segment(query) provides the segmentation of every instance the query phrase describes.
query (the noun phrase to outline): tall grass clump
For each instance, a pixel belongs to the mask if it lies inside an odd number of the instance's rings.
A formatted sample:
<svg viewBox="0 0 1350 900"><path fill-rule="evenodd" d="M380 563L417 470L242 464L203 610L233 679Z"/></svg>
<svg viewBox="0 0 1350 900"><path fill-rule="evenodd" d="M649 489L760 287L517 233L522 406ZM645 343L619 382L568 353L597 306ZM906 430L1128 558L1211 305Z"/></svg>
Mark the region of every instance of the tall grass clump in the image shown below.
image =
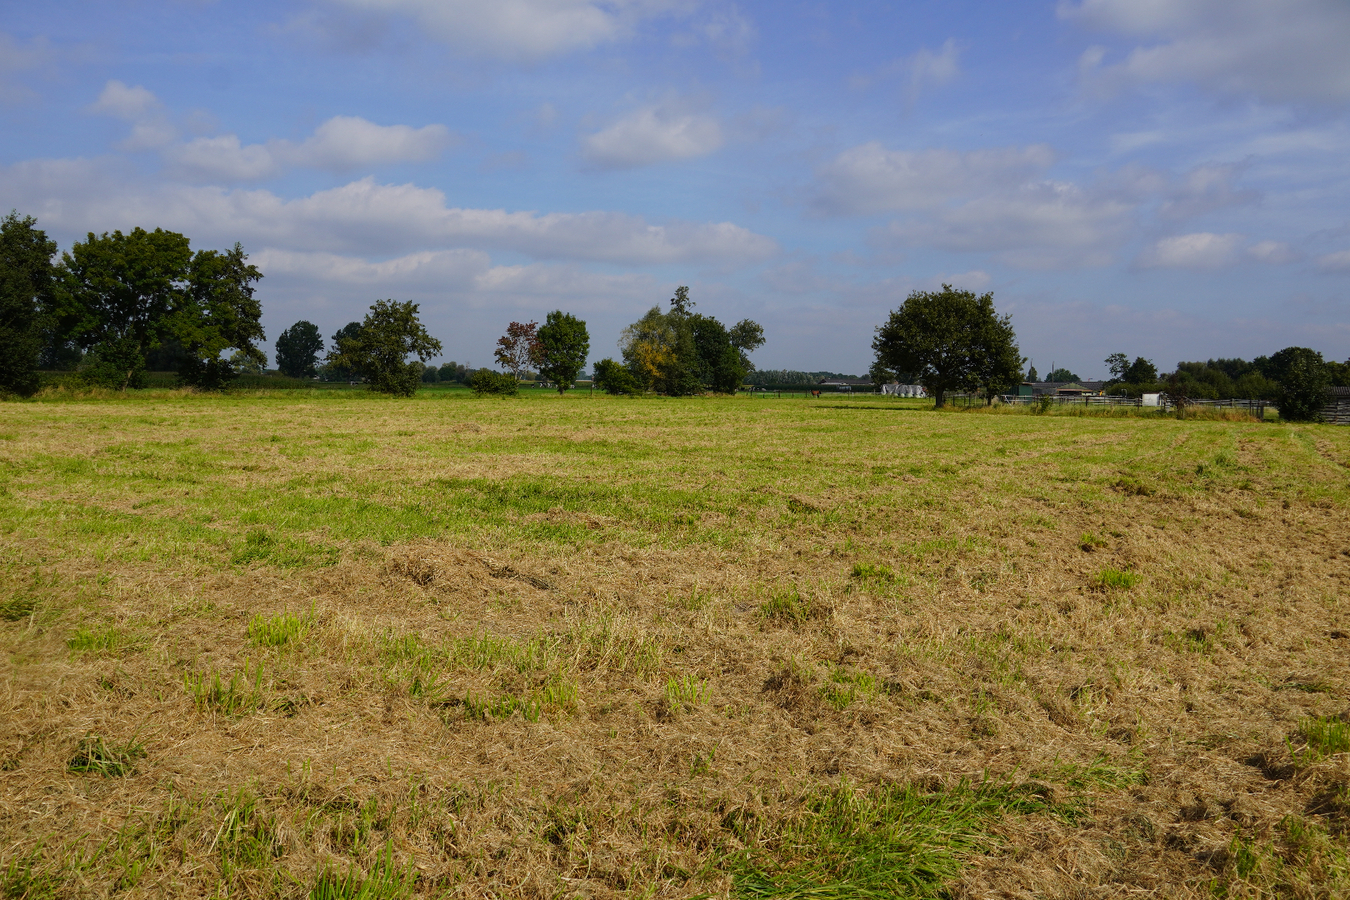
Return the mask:
<svg viewBox="0 0 1350 900"><path fill-rule="evenodd" d="M302 617L286 613L268 618L258 613L251 619L248 626L248 638L254 644L263 647L281 647L302 642L309 634L314 624L312 609L310 615Z"/></svg>
<svg viewBox="0 0 1350 900"><path fill-rule="evenodd" d="M887 785L868 793L847 784L821 791L808 798L801 816L787 823L776 835L766 835L733 866L733 896L740 898L807 898L814 900L852 900L856 898L934 898L943 896L948 883L959 874L964 860L994 844L989 828L1005 815L1036 813L1050 808L1044 798L1033 791L990 785L973 786L964 783L953 789L928 792L910 785Z"/></svg>
<svg viewBox="0 0 1350 900"><path fill-rule="evenodd" d="M1304 718L1299 725L1299 730L1307 742L1309 752L1312 756L1320 758L1350 751L1350 723L1334 716L1322 717L1315 717Z"/></svg>

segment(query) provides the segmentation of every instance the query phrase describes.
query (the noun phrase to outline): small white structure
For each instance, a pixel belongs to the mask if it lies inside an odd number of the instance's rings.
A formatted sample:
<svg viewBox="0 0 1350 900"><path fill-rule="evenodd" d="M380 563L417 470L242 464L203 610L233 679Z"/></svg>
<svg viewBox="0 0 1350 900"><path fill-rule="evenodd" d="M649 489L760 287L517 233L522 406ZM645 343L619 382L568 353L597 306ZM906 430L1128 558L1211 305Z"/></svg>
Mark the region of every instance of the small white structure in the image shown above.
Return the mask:
<svg viewBox="0 0 1350 900"><path fill-rule="evenodd" d="M882 385L881 392L884 395L899 397L927 397L926 392L922 385L909 385L894 383Z"/></svg>
<svg viewBox="0 0 1350 900"><path fill-rule="evenodd" d="M1160 405L1160 393L1143 393L1141 400L1141 406L1146 407L1156 407Z"/></svg>

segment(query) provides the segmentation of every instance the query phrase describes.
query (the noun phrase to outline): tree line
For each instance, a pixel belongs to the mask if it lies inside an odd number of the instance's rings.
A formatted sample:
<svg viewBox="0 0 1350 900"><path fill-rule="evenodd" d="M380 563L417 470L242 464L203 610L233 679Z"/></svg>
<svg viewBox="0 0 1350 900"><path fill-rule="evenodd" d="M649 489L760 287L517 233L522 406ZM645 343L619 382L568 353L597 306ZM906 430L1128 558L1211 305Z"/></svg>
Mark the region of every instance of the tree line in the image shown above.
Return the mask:
<svg viewBox="0 0 1350 900"><path fill-rule="evenodd" d="M84 384L122 390L145 386L147 371L175 371L180 385L218 391L245 372L262 372L268 360L258 345L265 337L255 286L263 277L237 243L229 250L192 250L187 236L162 229L90 233L56 258L57 246L31 217L12 211L0 223L0 394L31 396L39 387L39 370L69 370ZM351 322L336 334L323 366L328 373L365 380L374 391L410 396L424 377L424 361L441 351L441 345L419 322L417 303L377 300L362 323ZM323 343L316 326L303 320L282 333L277 342L279 369L295 377L315 377Z"/></svg>
<svg viewBox="0 0 1350 900"><path fill-rule="evenodd" d="M122 390L143 385L150 355L171 349L182 384L216 390L248 367L266 363L258 344L264 337L254 286L262 277L238 244L226 251L192 250L186 236L161 229L91 234L53 261L58 247L32 219L13 211L0 222L0 392L25 396L37 391L39 368L79 367L85 382Z"/></svg>
<svg viewBox="0 0 1350 900"><path fill-rule="evenodd" d="M981 392L990 403L997 394L1015 389L1021 381L1039 382L1034 365L1025 372L1009 316L999 316L994 309L992 292L980 295L943 284L941 292L914 291L877 331L872 345L876 355L871 374L877 384L893 381L922 384L941 408L949 392ZM1174 404L1183 405L1194 399L1262 399L1274 401L1285 419L1299 421L1316 420L1326 403L1328 387L1350 385L1350 363L1329 362L1310 348L1290 347L1254 360L1226 359L1179 363L1175 372L1161 376L1153 362L1138 356L1132 362L1125 353L1112 353L1105 362L1112 376L1107 385L1108 394L1137 397L1148 392L1165 393ZM1056 368L1046 377L1048 382L1071 383L1082 380L1068 369Z"/></svg>

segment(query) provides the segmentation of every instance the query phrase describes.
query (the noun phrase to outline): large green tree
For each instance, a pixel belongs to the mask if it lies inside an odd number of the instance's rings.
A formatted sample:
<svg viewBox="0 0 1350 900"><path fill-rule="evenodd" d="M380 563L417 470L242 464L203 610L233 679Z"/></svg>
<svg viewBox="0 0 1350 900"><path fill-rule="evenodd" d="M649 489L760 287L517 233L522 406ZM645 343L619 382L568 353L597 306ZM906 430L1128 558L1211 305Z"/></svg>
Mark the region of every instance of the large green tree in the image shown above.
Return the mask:
<svg viewBox="0 0 1350 900"><path fill-rule="evenodd" d="M414 394L421 380L422 363L442 351L441 342L430 335L418 320L418 304L389 299L376 301L354 334L343 334L350 331L350 325L334 339L335 346L328 356L329 364L338 369L358 372L366 379L372 391L408 397ZM410 355L417 357L417 361L407 361Z"/></svg>
<svg viewBox="0 0 1350 900"><path fill-rule="evenodd" d="M90 352L85 376L97 383L120 389L141 386L149 353L169 341L177 344L173 356L178 362L181 382L203 388L218 388L238 374L238 365L266 362L256 343L264 338L254 284L263 277L237 243L230 251L199 251L194 255L186 236L161 229L150 232L137 228L128 233L90 234L63 256L59 272L60 298L58 316L65 334ZM226 358L226 350L237 352Z"/></svg>
<svg viewBox="0 0 1350 900"><path fill-rule="evenodd" d="M629 371L641 387L674 396L687 396L700 393L706 388L727 394L737 390L753 367L749 360L749 353L764 343L763 328L751 320L743 320L729 329L715 318L692 312L693 303L686 286L679 286L665 314L656 305L638 321L624 329L619 344Z"/></svg>
<svg viewBox="0 0 1350 900"><path fill-rule="evenodd" d="M212 250L198 251L193 257L189 269L187 290L171 321L171 333L185 349L186 357L179 371L180 381L186 385L217 391L242 372L261 372L267 364L266 356L256 344L266 338L260 321L261 306L255 295L254 284L262 278L261 272L251 264L237 242L231 250L220 252Z"/></svg>
<svg viewBox="0 0 1350 900"><path fill-rule="evenodd" d="M887 322L877 328L873 344L877 363L885 369L912 373L942 408L948 392L984 389L988 397L1020 381L1024 359L1020 356L1009 317L996 314L992 293L979 295L944 284L940 292L913 291L901 307L890 314Z"/></svg>
<svg viewBox="0 0 1350 900"><path fill-rule="evenodd" d="M316 375L318 355L324 351L324 342L317 326L306 320L301 320L282 332L275 341L276 360L279 371L284 375L295 378L312 378Z"/></svg>
<svg viewBox="0 0 1350 900"><path fill-rule="evenodd" d="M53 271L52 258L58 247L36 226L36 220L30 216L20 218L14 210L0 222L0 394L32 395L38 388L37 368L44 343L44 328L53 307Z"/></svg>
<svg viewBox="0 0 1350 900"><path fill-rule="evenodd" d="M545 323L537 329L535 337L535 353L532 360L538 365L541 376L555 384L560 396L571 387L587 362L589 351L589 337L585 322L568 313L558 310L547 314Z"/></svg>
<svg viewBox="0 0 1350 900"><path fill-rule="evenodd" d="M171 335L171 318L183 303L192 256L188 238L159 228L150 233L138 227L126 235L119 231L97 235L92 233L63 255L60 274L64 309L72 333L83 348L92 352L86 376L100 384L121 389L142 386L148 352Z"/></svg>
<svg viewBox="0 0 1350 900"><path fill-rule="evenodd" d="M1281 418L1291 421L1317 421L1327 403L1327 390L1331 383L1331 378L1321 354L1309 348L1288 347L1270 356L1268 368L1280 386L1277 404Z"/></svg>

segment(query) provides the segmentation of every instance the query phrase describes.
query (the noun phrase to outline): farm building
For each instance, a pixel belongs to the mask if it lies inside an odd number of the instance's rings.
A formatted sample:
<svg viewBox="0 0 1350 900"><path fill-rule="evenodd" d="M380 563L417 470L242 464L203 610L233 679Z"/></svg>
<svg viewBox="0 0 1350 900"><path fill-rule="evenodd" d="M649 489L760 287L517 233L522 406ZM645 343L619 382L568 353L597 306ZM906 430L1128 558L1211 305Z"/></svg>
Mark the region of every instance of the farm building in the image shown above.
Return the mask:
<svg viewBox="0 0 1350 900"><path fill-rule="evenodd" d="M1329 388L1327 403L1322 412L1322 419L1331 424L1350 425L1350 387L1342 386Z"/></svg>
<svg viewBox="0 0 1350 900"><path fill-rule="evenodd" d="M1107 382L1089 381L1082 382L1023 382L1018 389L1018 396L1040 397L1045 395L1074 397L1081 396L1098 396L1104 393Z"/></svg>

